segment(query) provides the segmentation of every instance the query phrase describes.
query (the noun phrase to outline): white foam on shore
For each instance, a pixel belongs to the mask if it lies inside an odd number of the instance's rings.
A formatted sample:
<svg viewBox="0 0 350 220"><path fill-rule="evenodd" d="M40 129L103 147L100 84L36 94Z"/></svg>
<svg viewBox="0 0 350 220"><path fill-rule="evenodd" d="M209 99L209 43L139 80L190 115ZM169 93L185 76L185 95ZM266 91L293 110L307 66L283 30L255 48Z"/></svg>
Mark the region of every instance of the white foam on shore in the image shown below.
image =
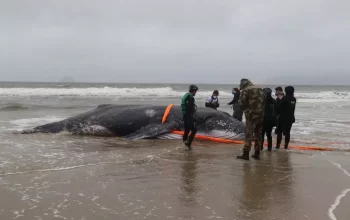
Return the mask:
<svg viewBox="0 0 350 220"><path fill-rule="evenodd" d="M187 91L174 90L173 88L169 87L141 88L133 87L125 88L110 87L106 86L102 88L95 87L85 88L0 88L0 96L15 97L21 96L28 97L37 97L60 96L96 97L112 97L110 96L119 97L162 97L166 98L173 97L180 97ZM322 92L298 92L294 95L302 102L327 102L350 101L350 91L324 91ZM199 90L196 97L202 98L206 98L207 96L212 94L212 91L207 91ZM231 91L220 91L220 97L232 98Z"/></svg>
<svg viewBox="0 0 350 220"><path fill-rule="evenodd" d="M100 162L102 163L88 164L80 165L68 167L64 167L48 169L35 170L19 172L6 173L0 174L0 177L6 176L17 175L29 174L31 173L46 172L63 171L75 169L85 167L94 166L98 166L110 164L115 164L117 163L105 162ZM126 162L124 161L120 161L119 163Z"/></svg>
<svg viewBox="0 0 350 220"><path fill-rule="evenodd" d="M337 220L336 216L334 215L334 211L340 203L342 198L346 196L349 191L350 193L350 189L345 189L347 190L342 191L342 193L337 196L335 201L331 206L328 211L329 218L332 220ZM337 167L344 172L344 174L350 177L350 173L341 166L341 165L330 160L329 161Z"/></svg>
<svg viewBox="0 0 350 220"><path fill-rule="evenodd" d="M350 189L343 190L341 194L337 196L335 201L329 209L328 211L328 215L331 220L337 220L336 215L335 217L334 212L337 207L340 203L341 199L346 196L349 191L350 193Z"/></svg>
<svg viewBox="0 0 350 220"><path fill-rule="evenodd" d="M330 160L328 161L332 163L344 172L344 174L350 177L350 173L341 166L341 165Z"/></svg>

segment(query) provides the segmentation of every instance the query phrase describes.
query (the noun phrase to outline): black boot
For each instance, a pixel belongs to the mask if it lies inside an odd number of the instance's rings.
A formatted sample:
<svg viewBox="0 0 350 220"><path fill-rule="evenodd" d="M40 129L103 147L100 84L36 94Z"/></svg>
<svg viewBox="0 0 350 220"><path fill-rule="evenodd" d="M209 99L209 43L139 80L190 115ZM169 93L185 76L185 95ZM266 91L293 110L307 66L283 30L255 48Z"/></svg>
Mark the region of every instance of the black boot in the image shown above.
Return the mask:
<svg viewBox="0 0 350 220"><path fill-rule="evenodd" d="M237 156L237 159L249 160L249 151L243 151L243 152L242 156Z"/></svg>
<svg viewBox="0 0 350 220"><path fill-rule="evenodd" d="M256 150L254 151L256 152L252 155L252 159L253 158L257 160L260 160L260 151Z"/></svg>
<svg viewBox="0 0 350 220"><path fill-rule="evenodd" d="M189 151L192 150L191 143L190 145L189 141L185 141L183 142L186 148L185 150Z"/></svg>
<svg viewBox="0 0 350 220"><path fill-rule="evenodd" d="M268 140L268 151L270 151L271 153L272 149L272 137L269 137Z"/></svg>
<svg viewBox="0 0 350 220"><path fill-rule="evenodd" d="M288 148L288 143L287 145L286 143L284 148L287 150Z"/></svg>

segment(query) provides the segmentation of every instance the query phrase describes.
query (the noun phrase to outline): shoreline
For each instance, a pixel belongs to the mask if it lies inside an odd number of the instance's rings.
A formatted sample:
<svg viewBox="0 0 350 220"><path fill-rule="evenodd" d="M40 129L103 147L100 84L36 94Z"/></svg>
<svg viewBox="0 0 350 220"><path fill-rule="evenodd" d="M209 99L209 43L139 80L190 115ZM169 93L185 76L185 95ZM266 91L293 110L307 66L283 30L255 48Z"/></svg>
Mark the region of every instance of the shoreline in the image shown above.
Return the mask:
<svg viewBox="0 0 350 220"><path fill-rule="evenodd" d="M39 149L41 154L26 148L21 154L23 166L16 173L8 167L8 175L0 175L0 194L2 198L9 198L0 200L0 219L36 219L49 220L58 218L69 219L156 219L240 219L244 220L273 219L330 219L345 220L349 216L348 205L350 201L349 191L350 183L350 163L347 153L309 152L277 150L271 153L264 151L261 155L261 160L242 161L235 158L241 151L242 145L231 146L226 144L218 144L214 147L208 142L194 142L193 151L186 153L179 142L162 140L152 141L138 141L129 146L112 139L97 139L73 137L71 141L67 142L65 148L58 148L57 144L46 145ZM42 136L51 143L52 137ZM67 138L67 137L56 137L57 141ZM37 162L30 160L33 156L37 157Z"/></svg>

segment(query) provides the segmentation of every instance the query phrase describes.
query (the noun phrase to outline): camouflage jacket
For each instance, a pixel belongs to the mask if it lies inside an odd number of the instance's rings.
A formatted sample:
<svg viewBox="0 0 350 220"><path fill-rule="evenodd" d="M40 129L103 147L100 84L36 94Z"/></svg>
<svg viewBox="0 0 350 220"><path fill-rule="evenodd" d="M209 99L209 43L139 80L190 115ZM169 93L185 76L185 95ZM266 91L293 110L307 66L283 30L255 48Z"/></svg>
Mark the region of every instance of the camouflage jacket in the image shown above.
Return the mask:
<svg viewBox="0 0 350 220"><path fill-rule="evenodd" d="M265 101L265 97L262 89L254 85L250 80L246 79L242 79L241 81L240 88L242 91L239 100L241 107L245 114L246 120L252 120L259 119L263 120L264 116Z"/></svg>

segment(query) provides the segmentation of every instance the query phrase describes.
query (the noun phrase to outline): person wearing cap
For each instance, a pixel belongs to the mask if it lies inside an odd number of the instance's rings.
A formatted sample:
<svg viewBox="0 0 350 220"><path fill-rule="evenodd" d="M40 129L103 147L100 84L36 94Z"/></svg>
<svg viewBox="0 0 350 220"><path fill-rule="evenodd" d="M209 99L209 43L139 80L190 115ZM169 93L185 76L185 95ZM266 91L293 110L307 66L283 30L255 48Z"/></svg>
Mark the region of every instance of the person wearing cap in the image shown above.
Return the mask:
<svg viewBox="0 0 350 220"><path fill-rule="evenodd" d="M238 120L241 121L242 121L243 117L243 112L241 108L239 103L240 91L238 88L233 88L232 91L233 96L234 94L233 100L230 102L226 104L231 105L233 105L233 117Z"/></svg>
<svg viewBox="0 0 350 220"><path fill-rule="evenodd" d="M260 160L261 143L262 131L262 125L264 117L265 101L265 97L262 89L254 85L250 80L243 78L240 83L240 87L241 93L239 100L241 107L244 112L246 121L245 126L245 141L243 149L243 153L241 156L237 156L237 159L249 160L249 153L251 149L253 140L254 142L254 147L255 151L252 157L257 160Z"/></svg>
<svg viewBox="0 0 350 220"><path fill-rule="evenodd" d="M214 90L211 96L208 97L205 103L205 107L207 107L217 110L217 109L219 106L219 100L218 95L219 97L219 92L218 90Z"/></svg>
<svg viewBox="0 0 350 220"><path fill-rule="evenodd" d="M275 99L272 98L272 90L269 88L264 88L263 90L265 97L265 103L264 118L262 128L262 133L261 150L263 150L264 141L265 135L266 133L268 144L268 151L272 151L272 133L273 127L275 127L277 123L276 112L276 103Z"/></svg>
<svg viewBox="0 0 350 220"><path fill-rule="evenodd" d="M196 107L194 95L195 97L197 90L198 92L198 87L195 85L190 85L189 88L189 92L185 94L182 98L181 103L181 108L183 116L184 126L183 144L187 147L187 150L191 150L191 145L197 131L196 124L195 126L194 114L196 111L197 105ZM190 131L192 133L189 135Z"/></svg>

